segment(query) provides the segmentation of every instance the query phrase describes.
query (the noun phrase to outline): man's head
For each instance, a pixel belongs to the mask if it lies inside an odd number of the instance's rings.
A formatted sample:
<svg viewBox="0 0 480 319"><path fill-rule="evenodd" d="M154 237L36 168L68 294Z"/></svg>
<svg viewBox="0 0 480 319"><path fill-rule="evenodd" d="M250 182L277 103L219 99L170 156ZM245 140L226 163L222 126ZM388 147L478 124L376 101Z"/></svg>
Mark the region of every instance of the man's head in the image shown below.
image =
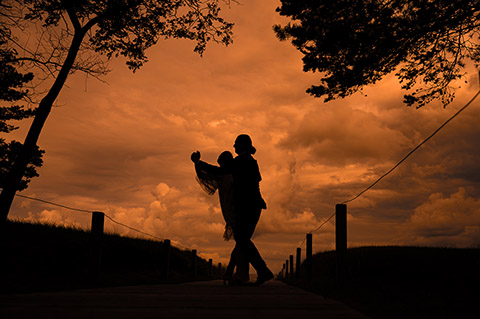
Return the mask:
<svg viewBox="0 0 480 319"><path fill-rule="evenodd" d="M249 135L245 134L241 134L237 136L237 137L234 144L235 152L240 155L240 154L247 153L253 155L256 151L255 147L253 147L252 142L252 141Z"/></svg>

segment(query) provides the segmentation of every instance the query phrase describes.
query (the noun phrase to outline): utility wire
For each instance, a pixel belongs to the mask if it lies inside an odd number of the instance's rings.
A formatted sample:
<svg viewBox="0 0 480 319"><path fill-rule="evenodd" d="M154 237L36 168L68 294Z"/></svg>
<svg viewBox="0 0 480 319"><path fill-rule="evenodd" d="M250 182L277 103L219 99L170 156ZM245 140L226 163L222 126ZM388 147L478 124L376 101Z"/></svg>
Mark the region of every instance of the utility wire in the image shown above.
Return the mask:
<svg viewBox="0 0 480 319"><path fill-rule="evenodd" d="M341 203L341 204L345 204L352 201L356 199L370 189L375 185L381 180L388 175L406 160L410 156L418 149L429 140L438 132L452 120L457 116L471 104L477 97L480 93L480 89L466 105L465 105L446 121L437 129L429 136L412 150L387 172L366 188L354 197Z"/></svg>

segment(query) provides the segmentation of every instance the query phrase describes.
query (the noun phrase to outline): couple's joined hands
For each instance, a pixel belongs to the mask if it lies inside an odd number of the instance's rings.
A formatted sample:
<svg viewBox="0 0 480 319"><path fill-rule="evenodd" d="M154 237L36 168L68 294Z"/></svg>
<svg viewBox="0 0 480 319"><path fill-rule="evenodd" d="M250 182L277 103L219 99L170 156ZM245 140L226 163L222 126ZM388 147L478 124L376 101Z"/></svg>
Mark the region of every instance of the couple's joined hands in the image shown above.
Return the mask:
<svg viewBox="0 0 480 319"><path fill-rule="evenodd" d="M200 160L201 156L200 152L198 151L196 151L191 154L191 158L192 162L196 163Z"/></svg>

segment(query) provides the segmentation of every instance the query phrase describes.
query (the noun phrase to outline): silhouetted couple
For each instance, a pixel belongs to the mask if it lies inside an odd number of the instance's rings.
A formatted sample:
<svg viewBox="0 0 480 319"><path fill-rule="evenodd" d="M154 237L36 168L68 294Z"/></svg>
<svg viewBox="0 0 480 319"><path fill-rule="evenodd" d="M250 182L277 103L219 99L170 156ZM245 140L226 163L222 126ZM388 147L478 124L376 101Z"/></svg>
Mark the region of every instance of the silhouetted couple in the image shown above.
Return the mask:
<svg viewBox="0 0 480 319"><path fill-rule="evenodd" d="M261 177L257 162L252 156L256 151L249 136L241 133L235 140L234 149L238 156L234 158L230 152L226 151L220 154L217 161L220 166L214 166L200 160L200 151L192 153L191 158L194 163L198 179L203 188L211 195L218 189L222 213L226 223L224 237L227 241L233 234L236 244L232 252L229 264L224 275L224 282L233 285L244 285L249 284L249 263L253 266L257 273L257 279L254 285L260 285L273 278L273 274L268 268L251 239L259 220L262 209L266 209L266 204L261 195L259 185ZM236 270L234 275L235 266Z"/></svg>

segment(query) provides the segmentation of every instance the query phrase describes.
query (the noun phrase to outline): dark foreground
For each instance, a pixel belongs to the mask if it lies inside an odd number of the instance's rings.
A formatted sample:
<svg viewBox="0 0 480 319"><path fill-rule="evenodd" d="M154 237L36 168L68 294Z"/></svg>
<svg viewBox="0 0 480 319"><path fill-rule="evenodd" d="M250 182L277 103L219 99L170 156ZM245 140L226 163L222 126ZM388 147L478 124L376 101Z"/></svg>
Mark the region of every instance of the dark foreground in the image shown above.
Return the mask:
<svg viewBox="0 0 480 319"><path fill-rule="evenodd" d="M343 304L276 281L269 282L259 287L223 287L222 282L217 280L173 285L152 285L91 289L46 293L11 294L3 295L0 301L0 318L63 318L197 318L210 318L248 319L263 318L288 319L292 318L353 319L367 317Z"/></svg>
<svg viewBox="0 0 480 319"><path fill-rule="evenodd" d="M397 247L380 246L376 247L364 247L348 249L346 259L346 277L343 285L339 285L336 279L336 252L326 252L313 255L313 278L309 285L305 280L305 265L302 265L301 279L297 280L286 280L292 284L302 286L323 296L341 301L376 319L458 319L480 319L480 311L478 307L480 303L480 249L431 248L425 247Z"/></svg>
<svg viewBox="0 0 480 319"><path fill-rule="evenodd" d="M92 247L91 235L89 231L80 229L66 228L60 226L8 221L5 230L0 232L0 294L7 293L35 292L80 289L98 287L187 282L195 280L220 278L220 273L217 268L209 271L207 261L201 258L196 257L196 277L193 271L193 255L191 251L170 247L168 277L165 270L166 261L165 254L166 250L163 242L136 238L123 237L113 234L104 234L101 246L101 275L98 280L92 273Z"/></svg>

